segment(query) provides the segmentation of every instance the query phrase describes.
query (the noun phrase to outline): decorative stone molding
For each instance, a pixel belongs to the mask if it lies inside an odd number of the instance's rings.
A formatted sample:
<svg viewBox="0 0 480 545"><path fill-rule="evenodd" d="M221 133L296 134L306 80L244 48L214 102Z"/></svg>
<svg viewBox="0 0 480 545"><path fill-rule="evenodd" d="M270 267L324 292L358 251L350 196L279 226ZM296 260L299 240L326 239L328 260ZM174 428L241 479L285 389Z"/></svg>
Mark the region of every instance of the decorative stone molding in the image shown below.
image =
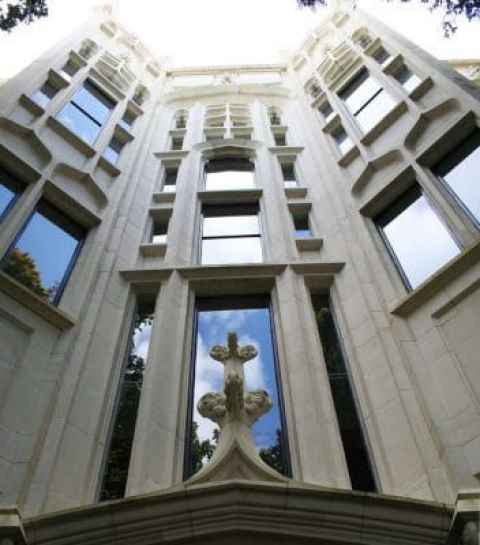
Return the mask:
<svg viewBox="0 0 480 545"><path fill-rule="evenodd" d="M458 493L455 506L455 510L447 541L447 545L480 545L480 490L476 489L471 490L462 490Z"/></svg>
<svg viewBox="0 0 480 545"><path fill-rule="evenodd" d="M134 97L133 95L133 100L137 105L142 106L149 99L150 95L150 93L146 86L142 84L138 84L135 90Z"/></svg>
<svg viewBox="0 0 480 545"><path fill-rule="evenodd" d="M360 193L375 177L383 175L385 170L401 165L403 162L403 156L400 150L391 150L369 161L359 176L354 181L351 188L352 193Z"/></svg>
<svg viewBox="0 0 480 545"><path fill-rule="evenodd" d="M17 508L12 506L0 506L0 545L27 545L26 537L20 515Z"/></svg>
<svg viewBox="0 0 480 545"><path fill-rule="evenodd" d="M251 428L259 418L271 410L273 404L269 394L264 390L245 392L244 364L257 357L257 350L251 345L239 347L236 333L229 332L227 346L214 346L210 351L210 357L224 365L224 393L211 392L204 394L199 401L197 407L200 414L216 423L220 428L219 440L211 461L189 480L188 484L196 484L219 481L224 481L237 478L256 481L285 482L287 479L264 463L258 454L251 433Z"/></svg>
<svg viewBox="0 0 480 545"><path fill-rule="evenodd" d="M79 51L80 56L84 59L88 61L89 60L99 51L99 47L93 40L89 39L85 39L82 43L80 48Z"/></svg>

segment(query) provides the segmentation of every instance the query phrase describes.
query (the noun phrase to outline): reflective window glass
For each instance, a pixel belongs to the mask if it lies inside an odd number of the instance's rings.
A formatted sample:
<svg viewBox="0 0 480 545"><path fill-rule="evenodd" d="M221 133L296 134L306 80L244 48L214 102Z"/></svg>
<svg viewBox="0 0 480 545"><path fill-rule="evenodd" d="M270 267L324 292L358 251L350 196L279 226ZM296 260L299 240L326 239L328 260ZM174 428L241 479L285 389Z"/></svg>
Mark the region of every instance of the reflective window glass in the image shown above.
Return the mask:
<svg viewBox="0 0 480 545"><path fill-rule="evenodd" d="M476 129L473 133L443 159L433 170L443 181L449 189L453 192L469 211L478 223L480 223L480 130Z"/></svg>
<svg viewBox="0 0 480 545"><path fill-rule="evenodd" d="M167 241L168 223L158 222L154 222L152 228L151 243L156 244L165 244Z"/></svg>
<svg viewBox="0 0 480 545"><path fill-rule="evenodd" d="M163 186L162 189L165 192L176 192L176 185L178 173L178 168L170 168L165 171Z"/></svg>
<svg viewBox="0 0 480 545"><path fill-rule="evenodd" d="M303 215L299 216L293 216L295 231L295 238L312 238L312 233L309 224L309 220L307 215Z"/></svg>
<svg viewBox="0 0 480 545"><path fill-rule="evenodd" d="M395 79L401 83L406 92L409 93L413 91L421 83L421 79L415 74L406 66L402 65L401 69L394 75Z"/></svg>
<svg viewBox="0 0 480 545"><path fill-rule="evenodd" d="M421 191L420 186L415 186L399 199L377 218L376 222L396 262L400 268L409 287L415 288L450 260L458 254L460 249Z"/></svg>
<svg viewBox="0 0 480 545"><path fill-rule="evenodd" d="M15 201L17 197L22 190L21 184L19 183L9 174L7 172L0 169L0 221L3 219Z"/></svg>
<svg viewBox="0 0 480 545"><path fill-rule="evenodd" d="M341 154L344 155L354 146L352 141L343 128L344 127L340 127L332 133L332 135Z"/></svg>
<svg viewBox="0 0 480 545"><path fill-rule="evenodd" d="M237 205L226 208L221 206L209 206L203 208L202 259L202 264L243 263L262 262L262 252L260 236L260 228L258 216L258 207Z"/></svg>
<svg viewBox="0 0 480 545"><path fill-rule="evenodd" d="M2 262L1 267L5 273L11 276L41 297L55 303L58 301L75 259L82 241L85 235L84 230L66 217L59 211L46 202L41 201L18 238Z"/></svg>
<svg viewBox="0 0 480 545"><path fill-rule="evenodd" d="M210 357L209 352L214 345L226 345L228 332L236 332L240 346L251 344L259 351L257 357L244 365L246 391L262 389L267 391L273 402L273 408L252 426L252 434L257 450L264 461L282 474L290 475L282 399L279 386L279 374L272 334L273 325L271 320L268 299L261 297L243 297L235 299L197 299L196 306L197 326L195 336L195 354L191 373L190 412L185 471L187 477L197 472L211 459L219 438L219 428L215 423L199 414L197 407L198 402L203 395L210 392L222 392L224 385L224 366Z"/></svg>
<svg viewBox="0 0 480 545"><path fill-rule="evenodd" d="M154 302L141 302L137 307L135 312L128 345L126 360L120 383L120 390L113 420L113 426L105 460L104 473L99 500L106 501L124 498L130 460L141 393L143 385L152 329L154 309Z"/></svg>
<svg viewBox="0 0 480 545"><path fill-rule="evenodd" d="M382 90L381 92L356 115L356 119L363 132L367 132L372 128L392 110L396 103L392 97Z"/></svg>
<svg viewBox="0 0 480 545"><path fill-rule="evenodd" d="M110 162L115 165L117 162L124 144L117 138L113 137L109 145L105 150L103 156Z"/></svg>
<svg viewBox="0 0 480 545"><path fill-rule="evenodd" d="M253 172L246 172L231 170L227 170L222 172L206 172L206 190L213 190L246 189L255 188L254 180L254 176Z"/></svg>
<svg viewBox="0 0 480 545"><path fill-rule="evenodd" d="M334 320L328 295L312 294L312 300L317 326L322 347L335 410L351 483L352 489L373 492L377 491L369 454L366 444L366 438L361 422L361 416L353 392L353 387L347 367L340 340Z"/></svg>
<svg viewBox="0 0 480 545"><path fill-rule="evenodd" d="M89 144L93 144L101 130L102 126L108 119L115 105L113 101L106 96L87 80L82 88L77 91L70 102L60 111L57 117L64 124L73 132Z"/></svg>
<svg viewBox="0 0 480 545"><path fill-rule="evenodd" d="M39 105L43 108L45 108L58 91L58 89L52 85L49 81L48 81L43 84L41 88L32 95L32 99Z"/></svg>

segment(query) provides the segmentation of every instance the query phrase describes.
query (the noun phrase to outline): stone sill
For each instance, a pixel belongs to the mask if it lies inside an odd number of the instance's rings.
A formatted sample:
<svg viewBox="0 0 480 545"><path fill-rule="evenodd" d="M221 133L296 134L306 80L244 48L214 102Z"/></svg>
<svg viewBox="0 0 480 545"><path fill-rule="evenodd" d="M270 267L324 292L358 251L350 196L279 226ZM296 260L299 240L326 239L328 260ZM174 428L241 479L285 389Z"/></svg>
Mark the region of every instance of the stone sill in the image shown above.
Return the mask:
<svg viewBox="0 0 480 545"><path fill-rule="evenodd" d="M348 166L360 153L358 147L354 145L350 149L350 150L345 153L337 162L338 165L344 168Z"/></svg>
<svg viewBox="0 0 480 545"><path fill-rule="evenodd" d="M98 161L98 165L111 175L113 177L118 177L121 173L121 172L116 166L103 156L100 156L99 160Z"/></svg>
<svg viewBox="0 0 480 545"><path fill-rule="evenodd" d="M200 191L197 193L199 200L203 203L210 203L214 204L229 203L257 203L263 195L263 189L237 189L235 190Z"/></svg>
<svg viewBox="0 0 480 545"><path fill-rule="evenodd" d="M295 240L296 246L298 251L320 251L323 245L323 239L316 237L311 237L309 238L296 238Z"/></svg>
<svg viewBox="0 0 480 545"><path fill-rule="evenodd" d="M390 312L395 315L406 317L422 306L426 302L433 297L461 274L480 260L480 239L445 265L391 308Z"/></svg>
<svg viewBox="0 0 480 545"><path fill-rule="evenodd" d="M89 158L93 157L96 153L95 149L79 137L63 124L54 117L50 116L47 121L48 125L74 147L79 151Z"/></svg>
<svg viewBox="0 0 480 545"><path fill-rule="evenodd" d="M176 193L174 192L157 192L153 193L152 198L153 202L157 204L170 204L174 202L176 197Z"/></svg>
<svg viewBox="0 0 480 545"><path fill-rule="evenodd" d="M189 152L188 150L169 150L171 151L159 152L154 153L154 156L159 159L165 161L177 161L179 162L187 156Z"/></svg>
<svg viewBox="0 0 480 545"><path fill-rule="evenodd" d="M432 78L429 76L422 81L409 93L409 97L414 101L421 99L434 85Z"/></svg>
<svg viewBox="0 0 480 545"><path fill-rule="evenodd" d="M144 243L140 245L140 253L145 257L149 258L160 257L164 257L166 253L167 247L167 243L158 244L154 243Z"/></svg>
<svg viewBox="0 0 480 545"><path fill-rule="evenodd" d="M304 150L304 146L291 146L287 145L285 146L274 146L268 148L270 152L279 157L284 156L295 156L299 154Z"/></svg>
<svg viewBox="0 0 480 545"><path fill-rule="evenodd" d="M395 123L408 108L405 102L401 101L390 110L379 122L362 137L361 143L365 145L369 145L375 141L378 137Z"/></svg>
<svg viewBox="0 0 480 545"><path fill-rule="evenodd" d="M286 188L284 189L286 197L289 198L305 198L308 192L308 190L306 187L302 187L298 186L300 187L292 187Z"/></svg>
<svg viewBox="0 0 480 545"><path fill-rule="evenodd" d="M27 95L22 93L19 100L20 104L24 107L34 115L38 117L44 114L46 110L36 102Z"/></svg>
<svg viewBox="0 0 480 545"><path fill-rule="evenodd" d="M0 290L25 307L29 310L41 317L55 327L63 331L67 330L75 325L74 319L70 316L52 305L32 292L27 288L15 280L4 273L0 271Z"/></svg>
<svg viewBox="0 0 480 545"><path fill-rule="evenodd" d="M326 120L325 124L322 129L322 131L326 133L331 134L333 130L340 126L341 126L341 119L339 114L337 113L333 113L335 114L329 118L331 119Z"/></svg>
<svg viewBox="0 0 480 545"><path fill-rule="evenodd" d="M301 201L299 202L288 202L287 205L289 210L293 215L298 214L306 214L310 211L312 207L312 203L309 201Z"/></svg>

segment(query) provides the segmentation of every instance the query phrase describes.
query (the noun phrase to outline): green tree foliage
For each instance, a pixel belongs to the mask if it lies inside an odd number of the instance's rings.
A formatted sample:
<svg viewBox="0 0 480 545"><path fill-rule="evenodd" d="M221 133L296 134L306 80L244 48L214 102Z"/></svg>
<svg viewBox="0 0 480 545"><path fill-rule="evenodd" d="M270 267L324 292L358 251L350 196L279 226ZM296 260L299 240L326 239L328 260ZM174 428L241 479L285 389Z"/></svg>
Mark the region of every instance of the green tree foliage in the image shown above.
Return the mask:
<svg viewBox="0 0 480 545"><path fill-rule="evenodd" d="M469 21L480 18L480 0L421 0L419 1L432 11L438 9L444 10L444 16L442 24L445 36L449 36L457 30L457 26L456 21L458 16L463 16ZM312 8L319 7L323 7L327 5L327 0L297 0L299 7L308 7ZM399 0L404 4L412 0Z"/></svg>
<svg viewBox="0 0 480 545"><path fill-rule="evenodd" d="M209 439L201 441L198 436L198 423L194 421L192 422L191 443L191 450L192 462L191 469L193 474L197 473L203 466L205 461L210 461L213 455L219 436L219 429L214 429L212 440Z"/></svg>
<svg viewBox="0 0 480 545"><path fill-rule="evenodd" d="M276 429L276 442L271 446L267 448L260 449L259 454L260 458L268 465L277 471L281 474L286 474L286 470L282 454L281 439L281 434L280 429Z"/></svg>
<svg viewBox="0 0 480 545"><path fill-rule="evenodd" d="M15 248L9 255L2 266L3 272L4 272L28 288L41 297L48 299L50 296L50 291L44 288L35 262L29 254L21 252L19 249Z"/></svg>
<svg viewBox="0 0 480 545"><path fill-rule="evenodd" d="M28 24L40 18L48 15L47 0L18 0L14 1L6 0L0 0L0 30L9 32L13 28L20 23L26 23Z"/></svg>

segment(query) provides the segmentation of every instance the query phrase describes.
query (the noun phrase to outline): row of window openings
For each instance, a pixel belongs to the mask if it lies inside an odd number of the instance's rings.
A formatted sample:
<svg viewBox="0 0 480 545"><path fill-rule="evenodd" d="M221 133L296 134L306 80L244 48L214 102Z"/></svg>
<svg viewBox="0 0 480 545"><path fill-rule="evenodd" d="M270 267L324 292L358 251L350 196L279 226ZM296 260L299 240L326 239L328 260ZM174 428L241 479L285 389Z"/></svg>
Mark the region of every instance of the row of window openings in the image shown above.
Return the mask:
<svg viewBox="0 0 480 545"><path fill-rule="evenodd" d="M97 87L87 80L81 89L77 91L69 102L59 113L57 118L74 133L90 145L94 143L103 127L109 118L115 106L115 102L100 91ZM45 107L60 89L56 87L48 80L31 98L41 106ZM103 155L111 164L116 164L125 143L116 136L114 136L105 150ZM136 118L132 111L127 109L118 124L130 133Z"/></svg>
<svg viewBox="0 0 480 545"><path fill-rule="evenodd" d="M217 445L220 433L219 428L200 415L196 407L199 399L206 391L218 392L223 390L223 370L218 363L204 355L212 345L225 344L228 332L236 331L240 344L255 344L260 355L245 368L246 390L266 389L273 401L273 409L253 425L252 434L258 453L264 462L280 473L292 477L280 373L276 349L272 311L268 296L246 296L233 298L197 298L195 308L194 348L190 369L188 414L184 458L184 478L187 479L199 471L211 459ZM134 317L120 385L118 402L113 417L113 426L106 453L99 497L100 501L124 498L141 393L147 364L154 317L154 302L148 301L138 303ZM377 488L361 417L355 398L348 368L336 326L328 295L312 294L311 301L327 371L334 406L351 482L353 489L374 492Z"/></svg>
<svg viewBox="0 0 480 545"><path fill-rule="evenodd" d="M237 170L233 168L216 172L206 172L204 185L206 191L214 191L244 189L251 189L255 188L254 170ZM172 193L176 192L176 187L178 175L178 167L167 167L164 171L162 186L162 192ZM281 170L285 188L299 187L293 163L281 163ZM253 169L253 164L248 168Z"/></svg>
<svg viewBox="0 0 480 545"><path fill-rule="evenodd" d="M380 85L375 79L370 76L368 70L364 68L339 92L339 96L364 133L372 129L396 104L394 100ZM421 82L420 78L411 72L404 63L392 74L408 93L415 89ZM353 143L341 124L333 129L331 134L341 154L344 155L353 147ZM333 118L335 112L329 102L325 101L320 105L319 110L327 123Z"/></svg>
<svg viewBox="0 0 480 545"><path fill-rule="evenodd" d="M0 263L1 270L21 283L38 295L53 303L57 303L77 257L86 234L85 229L42 198ZM419 185L414 185L373 220L408 288L415 288L460 252L460 247L444 224ZM207 206L203 209L202 245L202 264L260 262L262 258L260 226L257 207L236 205L231 207ZM434 167L433 171L442 182L442 186L454 197L478 226L480 222L480 200L476 177L480 167L480 132L478 128ZM0 221L4 219L25 187L6 171L0 171ZM294 221L297 237L312 231L305 216ZM166 226L157 229L152 236L166 237ZM54 257L51 248L57 249Z"/></svg>

